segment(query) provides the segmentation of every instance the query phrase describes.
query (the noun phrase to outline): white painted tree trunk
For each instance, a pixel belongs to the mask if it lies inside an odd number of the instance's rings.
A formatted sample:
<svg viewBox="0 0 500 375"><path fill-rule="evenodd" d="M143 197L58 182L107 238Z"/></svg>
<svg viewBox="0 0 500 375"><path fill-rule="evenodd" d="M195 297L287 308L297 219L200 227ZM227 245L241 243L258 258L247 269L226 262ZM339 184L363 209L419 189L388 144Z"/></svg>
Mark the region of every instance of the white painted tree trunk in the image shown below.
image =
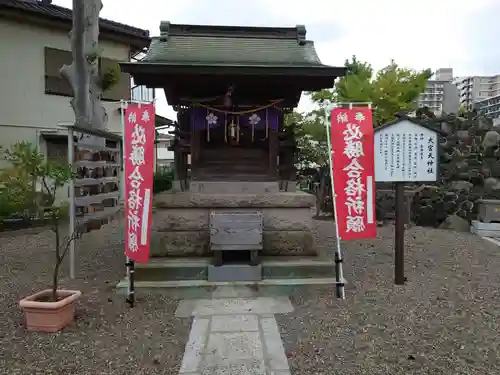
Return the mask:
<svg viewBox="0 0 500 375"><path fill-rule="evenodd" d="M99 30L99 14L102 8L102 0L73 0L73 26L70 33L71 47L73 59L72 64L63 66L60 71L61 75L67 79L71 85L74 93L71 104L75 114L75 125L90 127L105 130L107 125L108 117L107 113L101 102L102 91L99 85L99 73L98 64L100 53L98 42Z"/></svg>

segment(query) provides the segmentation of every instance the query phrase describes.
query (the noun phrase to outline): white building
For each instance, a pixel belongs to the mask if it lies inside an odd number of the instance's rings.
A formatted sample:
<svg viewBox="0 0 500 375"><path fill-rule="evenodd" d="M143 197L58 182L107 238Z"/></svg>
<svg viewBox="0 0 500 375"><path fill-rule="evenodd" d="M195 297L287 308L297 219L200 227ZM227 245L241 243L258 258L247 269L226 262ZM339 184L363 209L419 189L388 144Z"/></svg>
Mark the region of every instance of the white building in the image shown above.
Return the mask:
<svg viewBox="0 0 500 375"><path fill-rule="evenodd" d="M68 34L72 23L72 13L69 9L50 4L50 1L35 1L7 0L0 3L0 50L4 51L0 60L0 69L2 76L3 95L0 101L0 146L7 147L19 141L27 141L36 145L51 158L67 159L66 134L58 125L74 123L74 115L70 103L72 92L70 85L60 76L59 71L62 65L72 63ZM101 19L100 26L101 70L122 61L129 61L131 56L149 45L150 40L148 31ZM120 123L119 100L130 99L131 91L130 75L121 73L118 84L103 94L104 105L109 115L108 129L113 132L121 133Z"/></svg>
<svg viewBox="0 0 500 375"><path fill-rule="evenodd" d="M51 4L49 0L5 0L0 3L0 48L3 52L0 64L3 92L0 102L0 146L7 148L16 142L25 141L33 144L50 159L67 160L67 131L59 125L74 123L74 114L70 104L72 93L71 85L58 73L61 67L72 62L69 35L72 23L72 10ZM99 63L102 70L115 65L119 70L118 61L130 61L131 57L149 46L150 40L148 31L117 23L112 21L100 19L100 54ZM121 128L120 99L131 99L131 80L128 74L120 73L119 82L103 95L103 102L108 114L108 130L120 134ZM60 199L67 197L67 192L61 192ZM5 162L0 159L0 167L5 166Z"/></svg>
<svg viewBox="0 0 500 375"><path fill-rule="evenodd" d="M466 106L466 108L470 110L474 107L474 103L483 101L500 95L500 75L495 75L491 76L474 76L464 77L456 82L460 93L460 103Z"/></svg>
<svg viewBox="0 0 500 375"><path fill-rule="evenodd" d="M460 105L459 98L459 93L456 85L450 81L440 80L428 80L425 91L419 96L418 103L418 107L427 107L437 115L444 113L457 113Z"/></svg>
<svg viewBox="0 0 500 375"><path fill-rule="evenodd" d="M500 125L500 93L499 95L490 97L473 103L473 107L481 114L493 120L493 124L496 126Z"/></svg>

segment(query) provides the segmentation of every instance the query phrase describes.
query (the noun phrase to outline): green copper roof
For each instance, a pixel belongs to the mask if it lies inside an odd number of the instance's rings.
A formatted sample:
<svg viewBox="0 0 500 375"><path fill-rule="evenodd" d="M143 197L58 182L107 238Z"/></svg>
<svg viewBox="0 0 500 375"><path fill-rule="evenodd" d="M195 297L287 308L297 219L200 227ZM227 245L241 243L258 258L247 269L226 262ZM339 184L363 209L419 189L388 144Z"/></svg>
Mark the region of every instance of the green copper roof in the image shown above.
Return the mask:
<svg viewBox="0 0 500 375"><path fill-rule="evenodd" d="M314 47L314 43L305 39L305 27L301 26L294 28L240 27L220 26L173 25L167 22L162 22L160 37L154 37L145 58L140 61L147 63L159 63L181 65L194 65L198 64L209 65L256 66L322 67L324 66L319 59Z"/></svg>

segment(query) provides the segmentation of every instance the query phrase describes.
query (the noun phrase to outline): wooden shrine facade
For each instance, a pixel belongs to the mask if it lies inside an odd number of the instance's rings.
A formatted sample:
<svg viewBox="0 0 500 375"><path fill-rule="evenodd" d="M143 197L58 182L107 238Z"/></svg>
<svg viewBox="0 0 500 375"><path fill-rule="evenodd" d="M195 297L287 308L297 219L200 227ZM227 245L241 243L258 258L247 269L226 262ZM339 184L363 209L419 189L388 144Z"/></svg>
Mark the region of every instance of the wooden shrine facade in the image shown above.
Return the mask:
<svg viewBox="0 0 500 375"><path fill-rule="evenodd" d="M164 89L168 103L177 111L178 116L172 148L175 154L176 179L182 181L190 179L201 181L269 181L295 180L294 160L295 140L284 128L284 118L286 113L296 107L303 91L315 91L333 86L335 78L345 75L345 69L323 65L317 55L312 41L307 41L305 27L281 28L180 25L162 22L160 29L160 36L153 39L145 58L138 62L121 64L122 70L131 74L136 84Z"/></svg>

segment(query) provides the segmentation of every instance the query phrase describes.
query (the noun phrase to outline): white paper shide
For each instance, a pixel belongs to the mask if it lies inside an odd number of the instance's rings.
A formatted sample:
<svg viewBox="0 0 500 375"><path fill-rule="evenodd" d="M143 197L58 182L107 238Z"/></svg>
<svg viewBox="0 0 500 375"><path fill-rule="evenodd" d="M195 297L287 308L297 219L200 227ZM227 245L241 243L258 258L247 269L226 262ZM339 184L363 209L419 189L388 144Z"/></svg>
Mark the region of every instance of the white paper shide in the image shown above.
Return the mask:
<svg viewBox="0 0 500 375"><path fill-rule="evenodd" d="M375 132L375 180L378 182L433 182L437 180L438 176L438 166L439 162L438 157L438 133L428 128L407 120L402 120L394 124L380 129Z"/></svg>

